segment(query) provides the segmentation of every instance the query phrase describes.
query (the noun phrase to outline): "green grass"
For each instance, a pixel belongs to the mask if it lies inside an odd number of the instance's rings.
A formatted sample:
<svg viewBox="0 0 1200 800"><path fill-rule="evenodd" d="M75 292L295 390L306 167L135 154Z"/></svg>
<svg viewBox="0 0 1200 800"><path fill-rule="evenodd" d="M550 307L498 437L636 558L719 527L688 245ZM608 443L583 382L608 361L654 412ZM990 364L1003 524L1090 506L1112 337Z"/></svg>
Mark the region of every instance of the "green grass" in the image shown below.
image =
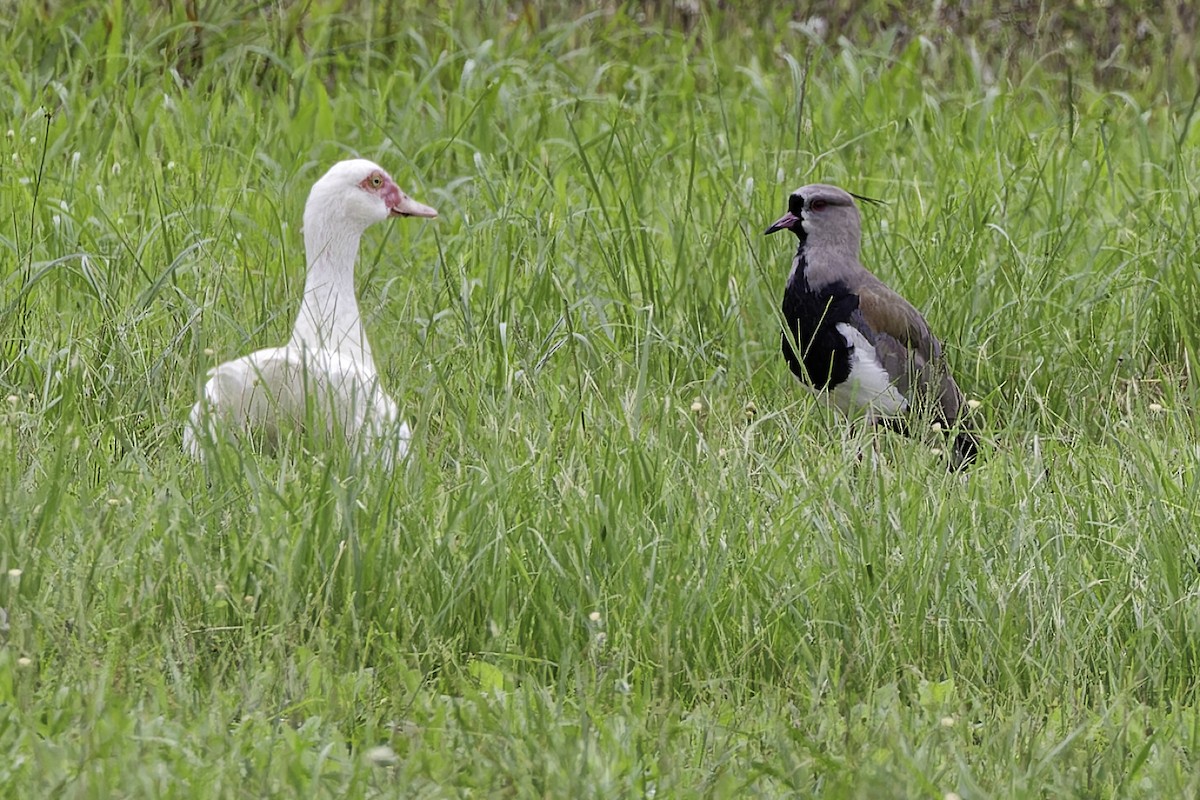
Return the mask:
<svg viewBox="0 0 1200 800"><path fill-rule="evenodd" d="M1200 571L1197 406L1200 131L1192 118L1197 78L1169 58L1095 70L1086 49L987 55L951 36L904 40L885 34L823 46L769 9L747 22L714 14L683 27L624 13L516 12L474 4L310 4L236 13L131 0L99 10L86 3L24 4L0 25L1 95L11 133L0 140L0 605L0 795L16 797L512 796L1183 797L1200 794ZM442 218L372 228L361 251L359 285L384 380L418 433L409 466L393 475L357 472L343 452L312 454L297 440L277 459L224 445L204 468L182 456L181 426L209 365L286 339L303 285L300 215L309 186L335 159L373 157ZM977 468L960 477L922 443L851 428L793 384L778 353L778 302L793 245L761 234L795 187L819 179L888 201L865 211L864 261L927 313L968 396L980 399L985 448Z"/></svg>

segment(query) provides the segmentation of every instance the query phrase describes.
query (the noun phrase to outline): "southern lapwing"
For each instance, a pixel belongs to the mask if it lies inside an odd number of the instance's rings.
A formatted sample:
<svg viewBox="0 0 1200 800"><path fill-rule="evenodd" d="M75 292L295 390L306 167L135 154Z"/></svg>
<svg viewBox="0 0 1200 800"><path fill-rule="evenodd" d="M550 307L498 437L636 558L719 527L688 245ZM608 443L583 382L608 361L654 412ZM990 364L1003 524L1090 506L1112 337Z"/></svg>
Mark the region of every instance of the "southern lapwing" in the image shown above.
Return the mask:
<svg viewBox="0 0 1200 800"><path fill-rule="evenodd" d="M956 434L952 464L956 469L971 462L979 445L967 422L965 398L948 371L938 339L930 332L927 322L913 306L860 264L861 227L855 196L833 185L813 184L798 189L789 196L788 211L764 232L791 230L799 241L781 306L787 328L782 334L782 352L794 376L853 418L863 418L908 432L910 422L937 423Z"/></svg>

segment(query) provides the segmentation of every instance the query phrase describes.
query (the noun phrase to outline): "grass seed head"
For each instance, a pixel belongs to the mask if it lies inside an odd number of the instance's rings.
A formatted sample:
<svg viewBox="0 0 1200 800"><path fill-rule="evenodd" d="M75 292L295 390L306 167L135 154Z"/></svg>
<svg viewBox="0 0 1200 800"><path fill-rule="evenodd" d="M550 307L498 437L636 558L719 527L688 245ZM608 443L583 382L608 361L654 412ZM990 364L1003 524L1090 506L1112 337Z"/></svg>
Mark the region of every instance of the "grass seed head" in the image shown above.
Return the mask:
<svg viewBox="0 0 1200 800"><path fill-rule="evenodd" d="M366 758L368 762L377 767L384 767L393 766L399 762L398 756L392 748L386 745L380 745L370 748L366 753Z"/></svg>

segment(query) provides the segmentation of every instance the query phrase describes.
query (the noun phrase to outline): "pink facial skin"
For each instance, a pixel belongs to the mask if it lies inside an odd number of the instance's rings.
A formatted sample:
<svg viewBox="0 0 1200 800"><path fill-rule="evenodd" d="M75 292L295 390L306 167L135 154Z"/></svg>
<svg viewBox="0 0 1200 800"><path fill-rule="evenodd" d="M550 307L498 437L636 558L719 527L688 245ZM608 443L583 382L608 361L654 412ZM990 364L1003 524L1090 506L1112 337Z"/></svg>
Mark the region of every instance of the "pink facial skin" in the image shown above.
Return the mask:
<svg viewBox="0 0 1200 800"><path fill-rule="evenodd" d="M386 205L391 216L434 218L438 216L437 211L408 197L386 173L374 172L359 184L366 191L379 195Z"/></svg>

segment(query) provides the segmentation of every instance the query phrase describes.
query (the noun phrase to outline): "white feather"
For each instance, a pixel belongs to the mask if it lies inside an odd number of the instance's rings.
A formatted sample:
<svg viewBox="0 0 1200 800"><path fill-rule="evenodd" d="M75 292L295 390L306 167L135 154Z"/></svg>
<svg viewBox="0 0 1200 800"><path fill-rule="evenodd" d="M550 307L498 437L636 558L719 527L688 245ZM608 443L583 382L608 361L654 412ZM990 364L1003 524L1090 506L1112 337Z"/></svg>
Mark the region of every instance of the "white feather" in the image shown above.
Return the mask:
<svg viewBox="0 0 1200 800"><path fill-rule="evenodd" d="M372 366L333 350L312 351L292 346L263 349L212 368L201 399L193 407L183 437L184 450L197 460L203 460L205 440L212 441L218 434L216 420L235 433L255 433L266 447L273 448L287 432L304 428L306 421L317 422L309 430L343 438L363 453L376 453L387 470L407 455L411 434L408 425L399 419L398 407L382 388Z"/></svg>
<svg viewBox="0 0 1200 800"><path fill-rule="evenodd" d="M839 323L836 327L851 347L850 372L846 380L835 387L828 394L830 402L847 414L857 415L865 412L868 419L896 416L907 410L909 403L898 390L878 359L876 349L859 330L847 323Z"/></svg>

